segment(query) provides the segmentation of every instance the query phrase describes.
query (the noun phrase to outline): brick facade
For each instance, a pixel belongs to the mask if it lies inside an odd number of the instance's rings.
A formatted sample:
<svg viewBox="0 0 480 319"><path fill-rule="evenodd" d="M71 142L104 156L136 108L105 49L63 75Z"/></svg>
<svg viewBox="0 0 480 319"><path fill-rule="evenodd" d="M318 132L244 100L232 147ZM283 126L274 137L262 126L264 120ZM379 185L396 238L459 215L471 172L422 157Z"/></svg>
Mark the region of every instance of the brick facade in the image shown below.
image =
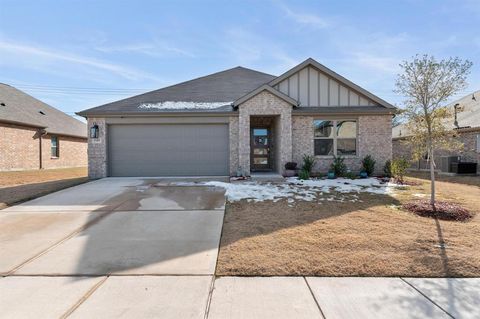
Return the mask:
<svg viewBox="0 0 480 319"><path fill-rule="evenodd" d="M107 136L108 132L105 120L104 118L88 118L88 128L92 127L94 123L98 125L99 129L99 137L94 139L90 138L88 140L88 172L89 178L94 179L103 178L108 176L107 159Z"/></svg>
<svg viewBox="0 0 480 319"><path fill-rule="evenodd" d="M253 116L274 116L279 118L276 132L278 156L275 159L277 168L280 174L284 172L284 164L292 160L292 105L270 93L267 91L263 91L245 102L239 106L239 136L238 140L239 150L239 165L248 176L250 173L250 119Z"/></svg>
<svg viewBox="0 0 480 319"><path fill-rule="evenodd" d="M459 132L457 139L463 144L463 148L460 150L452 151L443 149L435 151L435 162L439 168L441 156L461 156L461 159L465 161L472 161L478 163L477 167L477 171L480 172L480 154L479 147L477 144L477 135L480 135L480 129L467 129ZM429 168L427 160L413 161L412 157L412 147L405 138L396 138L392 140L393 150L393 157L397 159L401 157L412 161L412 168L417 169L427 169Z"/></svg>
<svg viewBox="0 0 480 319"><path fill-rule="evenodd" d="M375 173L381 174L386 161L392 158L391 123L391 115L373 115L371 116L357 116L357 148L358 154L355 156L344 156L346 167L354 172L358 172L362 169L361 160L367 155L372 155L376 162L375 169ZM314 130L313 123L314 119L329 119L324 116L293 116L292 128L293 130L293 161L296 162L301 166L303 154L314 155ZM322 174L328 172L333 161L333 157L324 157L316 156L316 161L313 172Z"/></svg>
<svg viewBox="0 0 480 319"><path fill-rule="evenodd" d="M301 166L303 153L313 155L314 149L314 140L313 119L322 117L292 115L292 105L272 94L264 91L239 105L238 114L233 113L228 119L229 125L230 165L230 175L235 176L240 166L246 175L250 175L250 133L251 123L262 119L271 119L274 135L274 151L275 171L283 173L285 163L293 160ZM356 171L361 170L361 161L363 157L370 154L376 159L376 173L382 173L385 160L392 159L391 115L370 115L368 116L357 116L358 122L358 133L357 137L358 149L358 156L348 157L345 161L349 169ZM107 141L107 130L104 118L89 118L88 123L89 128L95 123L99 126L100 132L99 139L89 139L88 147L89 167L89 178L100 178L108 176ZM314 171L318 173L324 173L328 171L333 158L317 157L317 162Z"/></svg>
<svg viewBox="0 0 480 319"><path fill-rule="evenodd" d="M58 135L60 157L56 158L51 158L51 144L50 135L45 135L40 139L39 129L31 127L4 123L0 123L0 147L1 151L0 158L0 171L29 170L40 169L40 148L42 149L41 164L44 169L75 167L83 167L87 165L87 144L86 139Z"/></svg>

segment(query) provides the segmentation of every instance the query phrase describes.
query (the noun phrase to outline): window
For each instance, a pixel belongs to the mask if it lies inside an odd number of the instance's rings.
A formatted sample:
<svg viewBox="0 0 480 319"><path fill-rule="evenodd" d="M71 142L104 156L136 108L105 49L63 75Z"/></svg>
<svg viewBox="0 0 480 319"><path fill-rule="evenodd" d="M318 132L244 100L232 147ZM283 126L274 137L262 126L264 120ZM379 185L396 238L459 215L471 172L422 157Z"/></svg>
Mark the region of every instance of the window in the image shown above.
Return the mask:
<svg viewBox="0 0 480 319"><path fill-rule="evenodd" d="M340 155L344 156L346 155L355 156L357 147L356 143L357 129L357 124L355 120L335 120L331 121L321 120L314 120L314 155L325 156Z"/></svg>
<svg viewBox="0 0 480 319"><path fill-rule="evenodd" d="M59 148L58 137L56 136L52 136L51 139L51 157L59 157Z"/></svg>

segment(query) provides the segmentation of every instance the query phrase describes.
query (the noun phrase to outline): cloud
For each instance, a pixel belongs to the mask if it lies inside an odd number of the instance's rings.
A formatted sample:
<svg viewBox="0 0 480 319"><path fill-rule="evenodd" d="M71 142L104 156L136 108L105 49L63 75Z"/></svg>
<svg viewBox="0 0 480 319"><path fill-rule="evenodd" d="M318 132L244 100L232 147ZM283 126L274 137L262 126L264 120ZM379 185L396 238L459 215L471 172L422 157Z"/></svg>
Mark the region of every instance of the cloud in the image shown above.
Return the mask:
<svg viewBox="0 0 480 319"><path fill-rule="evenodd" d="M301 62L300 59L290 55L287 50L271 38L262 36L257 33L251 32L241 27L226 29L226 38L229 40L224 45L229 57L233 59L234 63L259 69L265 72L269 72L273 74L278 74L282 73Z"/></svg>
<svg viewBox="0 0 480 319"><path fill-rule="evenodd" d="M171 45L166 43L157 41L154 41L150 43L146 42L138 43L134 43L125 45L111 46L102 46L96 47L97 50L103 52L107 53L116 52L123 52L138 53L153 57L164 57L170 55L190 57L195 57L195 55L188 51Z"/></svg>
<svg viewBox="0 0 480 319"><path fill-rule="evenodd" d="M294 21L298 24L307 26L312 27L318 29L322 29L328 27L329 23L324 19L317 15L310 13L296 12L286 5L282 3L278 3L280 7L287 17Z"/></svg>
<svg viewBox="0 0 480 319"><path fill-rule="evenodd" d="M19 43L2 39L0 39L0 51L5 61L8 56L10 63L16 63L25 67L25 58L33 69L47 69L53 65L57 67L59 62L80 66L87 67L97 72L100 71L123 77L123 78L134 81L138 80L149 79L159 81L158 78L145 72L129 67L104 61L98 59L60 51L61 50L54 49L28 44Z"/></svg>

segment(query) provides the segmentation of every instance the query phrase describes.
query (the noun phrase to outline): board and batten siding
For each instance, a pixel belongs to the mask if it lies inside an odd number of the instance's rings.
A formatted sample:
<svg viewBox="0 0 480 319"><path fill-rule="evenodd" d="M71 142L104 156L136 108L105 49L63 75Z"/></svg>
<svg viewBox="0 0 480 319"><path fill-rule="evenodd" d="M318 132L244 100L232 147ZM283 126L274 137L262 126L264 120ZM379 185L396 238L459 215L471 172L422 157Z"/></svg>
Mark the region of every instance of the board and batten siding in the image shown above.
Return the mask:
<svg viewBox="0 0 480 319"><path fill-rule="evenodd" d="M300 106L310 106L314 107L323 106L327 107L336 106L373 106L378 105L374 101L354 90L340 83L336 80L312 66L307 66L276 85L274 88L300 102Z"/></svg>

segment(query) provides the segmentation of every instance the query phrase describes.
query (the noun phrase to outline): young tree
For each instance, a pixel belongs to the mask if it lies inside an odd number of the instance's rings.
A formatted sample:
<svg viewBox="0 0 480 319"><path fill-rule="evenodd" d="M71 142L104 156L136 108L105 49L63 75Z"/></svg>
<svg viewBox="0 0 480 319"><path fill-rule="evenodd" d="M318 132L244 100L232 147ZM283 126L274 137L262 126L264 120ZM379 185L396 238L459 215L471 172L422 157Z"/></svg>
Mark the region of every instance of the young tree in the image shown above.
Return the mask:
<svg viewBox="0 0 480 319"><path fill-rule="evenodd" d="M453 110L448 109L444 106L448 99L460 91L466 88L467 84L466 79L470 71L472 64L468 59L464 61L456 57L438 61L433 56L425 55L417 55L410 61L405 61L400 64L403 73L397 76L395 92L405 96L403 115L407 122L407 129L410 136L409 141L414 147L414 155L418 158L426 153L430 164L431 193L430 204L435 208L435 198L434 151L440 149L450 149L458 147L458 142L451 138L454 131L446 126L447 122L453 115Z"/></svg>

